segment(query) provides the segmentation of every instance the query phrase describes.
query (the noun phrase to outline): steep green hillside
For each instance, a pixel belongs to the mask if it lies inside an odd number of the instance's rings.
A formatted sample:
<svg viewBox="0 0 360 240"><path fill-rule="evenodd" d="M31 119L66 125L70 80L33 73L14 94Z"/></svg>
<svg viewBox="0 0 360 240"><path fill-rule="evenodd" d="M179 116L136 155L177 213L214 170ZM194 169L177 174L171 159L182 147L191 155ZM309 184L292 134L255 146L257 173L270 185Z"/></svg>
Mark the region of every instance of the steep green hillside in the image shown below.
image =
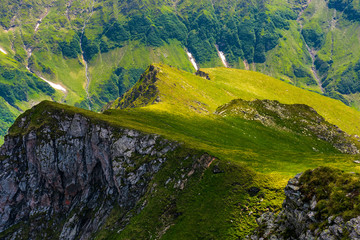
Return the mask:
<svg viewBox="0 0 360 240"><path fill-rule="evenodd" d="M225 64L231 67L259 71L303 88L318 92L342 101L357 108L360 102L358 93L359 27L356 2L352 1L298 0L285 1L277 0L232 1L228 0L214 1L207 0L195 1L188 0L180 1L161 0L154 2L145 0L133 1L117 1L104 0L66 1L62 0L22 1L5 0L0 3L0 67L7 67L9 60L16 70L29 72L54 84L58 84L56 92L51 98L56 101L80 107L99 111L107 102L115 100L133 86L147 66L152 63L165 63L193 73L194 67L190 61L186 51L191 53L199 67L219 67ZM33 103L50 97L39 89L37 97L30 93L26 99L21 99L12 107L24 110ZM222 52L226 59L226 63L222 63L221 57ZM5 112L10 112L3 107Z"/></svg>
<svg viewBox="0 0 360 240"><path fill-rule="evenodd" d="M309 141L299 139L297 134L285 132L283 136L269 132L259 122L255 127L248 126L248 121L235 117L229 116L224 118L213 114L219 106L238 98L247 100L262 99L278 100L282 103L293 104L297 103L306 104L312 107L329 122L338 126L349 134L359 134L360 130L357 123L360 117L358 112L339 101L297 88L283 82L259 73L240 70L221 68L204 70L210 75L210 80L163 65L156 65L147 70L143 77L123 98L116 101L112 104L112 108L120 107L125 109L121 111L115 110L108 110L104 114L116 117L127 126L141 129L148 132L156 132L172 139L189 142L192 146L204 149L211 153L216 152L224 159L246 158L248 163L252 166L266 172L279 171L279 165L288 171L301 168L302 163L311 168L311 164L317 165L326 157L316 156L319 152L323 152L328 150L317 150L317 143L301 144ZM293 167L282 165L283 161L290 162L298 158L308 159L313 157L312 161L295 161L299 166ZM249 155L243 153L253 148L262 149L261 154ZM286 137L293 140L282 142ZM345 166L347 161L339 165ZM252 159L257 155L257 160ZM309 154L305 153L310 150Z"/></svg>
<svg viewBox="0 0 360 240"><path fill-rule="evenodd" d="M160 64L149 68L138 83L121 99L114 102L112 106L123 108L122 110L109 110L105 112L106 117L121 125L149 132L153 132L184 143L188 146L205 151L219 158L219 164L205 173L201 181L193 185L182 194L172 192L171 188L164 184L169 178L164 175L158 184L165 187L158 193L148 194L149 205L120 232L112 231L110 226L117 226L117 212L114 211L106 226L97 236L98 239L127 239L136 237L149 238L156 236L162 239L198 239L203 237L217 239L236 239L244 237L254 226L254 219L269 208L277 211L282 198L277 189L282 188L290 175L323 165L337 167L348 172L359 172L359 167L353 162L357 157L339 153L332 147L320 139L311 126L319 126L321 117L305 105L291 105L287 107L280 104L270 104L266 101L256 101L252 104L244 101L240 104L236 101L229 105L219 106L236 98L251 99L275 99L283 103L305 103L316 109L325 119L342 127L353 134L358 134L357 122L360 116L358 112L346 106L341 102L291 86L285 83L258 73L229 69L205 69L209 76L209 80ZM253 184L261 190L260 195L249 195L249 186L245 182ZM247 118L235 111L240 106L244 112L256 111L253 117ZM265 124L261 119L267 118L273 119L277 124ZM329 124L325 131L329 132L333 126ZM248 167L257 170L255 175ZM274 115L279 108L284 111ZM161 202L162 197L168 198L165 202ZM312 129L310 134L304 129ZM213 174L218 171L223 173Z"/></svg>
<svg viewBox="0 0 360 240"><path fill-rule="evenodd" d="M302 11L299 12L296 20L292 21L288 28L281 31L282 38L280 39L279 43L267 56L268 61L264 64L258 64L256 69L262 72L275 77L290 81L299 86L316 91L322 92L326 95L340 100L347 104L358 108L358 62L360 58L358 49L359 45L359 37L360 25L356 1L337 1L314 0L310 1L303 1Z"/></svg>
<svg viewBox="0 0 360 240"><path fill-rule="evenodd" d="M150 63L162 62L192 72L194 69L186 53L186 48L192 53L197 63L201 66L213 67L222 65L215 46L219 44L219 49L226 52L228 56L227 61L235 66L243 65L242 58L251 63L258 60L264 62L265 52L276 46L279 36L271 20L265 12L266 6L262 1L232 3L228 1L222 1L212 4L208 1L185 1L179 2L159 1L155 3L144 1L131 2L95 1L48 1L38 2L32 1L24 2L3 1L0 22L4 29L0 35L0 47L7 51L17 61L28 67L30 71L51 81L62 84L67 90L64 102L74 105L97 110L109 100L114 100L131 87L140 75ZM281 16L276 15L276 21L288 21Z"/></svg>
<svg viewBox="0 0 360 240"><path fill-rule="evenodd" d="M283 197L282 190L288 178L296 173L323 165L337 167L347 172L360 172L359 166L354 162L359 156L341 153L336 141L330 140L342 138L341 143L359 145L358 140L344 133L330 123L335 123L348 132L354 134L360 132L355 123L359 121L360 114L339 101L306 91L261 74L247 71L222 68L204 70L209 74L210 80L167 66L158 64L148 68L138 83L120 99L114 102L113 106L119 106L124 109L109 109L102 114L46 101L28 111L10 128L10 137L25 134L20 126L23 117L29 116L31 120L27 131L35 131L52 122L54 116L82 114L95 124L130 128L149 133L159 134L168 139L182 142L185 148L175 154L166 166L148 185L151 186L134 211L123 217L120 208L115 208L101 230L93 236L97 239L128 239L137 238L148 239L152 238L171 239L237 239L245 236L256 227L255 219L267 211L276 211L280 208ZM196 152L205 152L217 158L201 174L197 173L193 176L187 162L176 161ZM285 105L280 103L306 103L318 111L304 105ZM274 99L280 101L258 100L250 102L238 99ZM180 188L185 178L187 182L187 188ZM129 224L125 226L121 219L130 219ZM267 124L272 120L274 124Z"/></svg>
<svg viewBox="0 0 360 240"><path fill-rule="evenodd" d="M282 103L291 104L305 104L313 108L329 122L338 126L349 134L355 134L360 135L360 126L357 124L360 120L360 113L337 100L322 96L316 93L306 91L260 73L234 69L222 68L204 69L205 72L209 74L210 80L164 65L157 65L147 70L143 76L148 76L150 71L153 80L147 81L148 77L144 77L135 85L133 89L124 95L124 97L117 100L112 103L112 108L125 107L132 107L132 105L122 104L128 102L135 103L134 106L144 106L147 98L157 99L157 104L148 106L149 111L155 111L159 110L167 112L175 112L189 116L189 114L198 116L198 113L214 113L219 106L227 103L234 99L239 98L246 100L264 99L277 100ZM146 91L142 94L141 90L148 89L149 85L154 85L155 91ZM135 98L132 92L136 93Z"/></svg>

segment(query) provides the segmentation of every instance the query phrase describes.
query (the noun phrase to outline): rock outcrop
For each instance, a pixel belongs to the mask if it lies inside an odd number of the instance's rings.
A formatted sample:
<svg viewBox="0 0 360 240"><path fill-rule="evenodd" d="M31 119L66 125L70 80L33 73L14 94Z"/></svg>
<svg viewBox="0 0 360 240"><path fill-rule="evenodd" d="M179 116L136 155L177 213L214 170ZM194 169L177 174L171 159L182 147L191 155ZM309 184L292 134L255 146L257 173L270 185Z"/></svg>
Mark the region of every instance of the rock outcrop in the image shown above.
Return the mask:
<svg viewBox="0 0 360 240"><path fill-rule="evenodd" d="M208 73L206 73L200 70L198 70L195 72L195 76L196 75L200 77L204 78L208 80L212 80L211 79Z"/></svg>
<svg viewBox="0 0 360 240"><path fill-rule="evenodd" d="M160 70L160 69L152 65L150 65L148 69L142 74L138 82L134 86L132 89L127 92L120 98L108 104L103 110L106 110L111 108L116 109L133 108L138 107L142 107L153 104L160 101L160 98L158 93L158 89L156 85L158 78L157 76Z"/></svg>
<svg viewBox="0 0 360 240"><path fill-rule="evenodd" d="M18 133L7 136L5 142L0 151L0 235L2 239L25 238L32 239L39 237L46 239L86 239L102 225L115 205L119 207L124 215L135 206L137 202L145 193L152 178L162 167L168 159L168 154L181 146L177 143L166 140L156 135L144 134L137 131L116 127L112 127L100 122L93 121L89 118L77 113L68 114L63 112L57 114L44 108L43 112L30 111L19 118L14 127ZM46 115L46 118L36 119L35 114ZM208 161L209 159L205 157L193 161ZM40 123L35 129L30 125L35 123Z"/></svg>
<svg viewBox="0 0 360 240"><path fill-rule="evenodd" d="M273 127L283 131L288 131L307 136L311 136L327 142L331 143L333 147L343 153L354 154L359 154L360 145L359 140L354 136L349 135L336 126L328 122L312 108L303 104L283 104L275 100L260 100L248 101L240 99L236 99L228 103L219 107L216 111L216 114L223 116L237 116L246 120L257 121L266 126Z"/></svg>
<svg viewBox="0 0 360 240"><path fill-rule="evenodd" d="M283 210L278 214L271 212L265 213L260 217L257 220L259 227L252 235L245 239L258 240L262 239L283 240L289 239L310 240L314 239L323 240L357 239L360 239L360 216L345 221L342 215L344 212L339 212L324 219L324 214L320 214L319 200L316 195L306 196L303 189L305 184L300 182L302 174L298 174L292 179L290 179L285 189L286 198L283 203ZM348 194L346 197L350 197Z"/></svg>

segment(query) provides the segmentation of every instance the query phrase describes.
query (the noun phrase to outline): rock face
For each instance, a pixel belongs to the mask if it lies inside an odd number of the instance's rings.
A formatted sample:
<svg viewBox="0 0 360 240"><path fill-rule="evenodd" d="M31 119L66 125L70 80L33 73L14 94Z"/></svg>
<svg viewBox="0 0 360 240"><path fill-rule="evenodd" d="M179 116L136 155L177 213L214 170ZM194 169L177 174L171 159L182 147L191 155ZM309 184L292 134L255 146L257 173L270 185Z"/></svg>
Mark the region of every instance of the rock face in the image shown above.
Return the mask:
<svg viewBox="0 0 360 240"><path fill-rule="evenodd" d="M165 140L156 135L145 134L132 130L110 127L100 123L95 123L80 114L55 114L48 117L47 123L42 124L39 128L32 130L27 133L14 136L7 136L5 143L0 150L0 235L6 231L10 233L2 237L6 239L23 238L24 234L30 239L37 237L52 239L56 238L65 239L88 239L103 223L116 203L125 213L134 207L137 202L146 191L149 182L167 160L167 154L178 148L179 144ZM26 131L31 123L31 116L23 117L15 123L20 130Z"/></svg>
<svg viewBox="0 0 360 240"><path fill-rule="evenodd" d="M297 174L293 179L290 179L285 189L286 200L283 203L283 210L277 215L271 212L264 213L257 221L259 227L253 235L247 237L246 239L256 240L265 239L279 240L294 239L307 240L316 239L320 240L355 239L360 239L360 216L346 221L340 216L330 216L325 221L321 221L318 217L318 213L316 197L315 194L310 201L304 201L303 193L301 191L302 186L299 181L301 174Z"/></svg>

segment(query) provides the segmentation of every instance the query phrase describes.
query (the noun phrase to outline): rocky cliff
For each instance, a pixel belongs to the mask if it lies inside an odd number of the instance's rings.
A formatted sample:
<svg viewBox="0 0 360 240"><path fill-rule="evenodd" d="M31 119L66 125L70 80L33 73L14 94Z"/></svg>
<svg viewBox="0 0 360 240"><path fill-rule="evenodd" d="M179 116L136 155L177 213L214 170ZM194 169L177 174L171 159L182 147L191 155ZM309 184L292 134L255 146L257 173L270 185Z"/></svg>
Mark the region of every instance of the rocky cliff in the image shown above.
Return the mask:
<svg viewBox="0 0 360 240"><path fill-rule="evenodd" d="M359 175L353 173L347 174L330 168L320 167L320 168L297 175L289 181L285 189L286 198L283 203L283 208L281 212L277 214L270 212L264 213L257 221L259 226L253 235L247 237L246 239L256 240L263 239L294 239L307 240L316 239L321 240L360 239L360 213L358 208L359 188Z"/></svg>
<svg viewBox="0 0 360 240"><path fill-rule="evenodd" d="M121 213L119 218L125 226L127 221L126 213L133 208L147 190L151 180L169 160L169 153L184 148L177 143L165 140L156 135L146 134L137 131L109 125L78 113L70 112L48 106L43 103L22 115L15 123L0 150L0 239L33 239L39 237L46 239L87 239L105 222L108 215L115 206L119 208ZM212 158L204 154L203 156L186 156L194 159L193 172L205 166L207 167ZM184 189L186 181L180 183L179 188Z"/></svg>

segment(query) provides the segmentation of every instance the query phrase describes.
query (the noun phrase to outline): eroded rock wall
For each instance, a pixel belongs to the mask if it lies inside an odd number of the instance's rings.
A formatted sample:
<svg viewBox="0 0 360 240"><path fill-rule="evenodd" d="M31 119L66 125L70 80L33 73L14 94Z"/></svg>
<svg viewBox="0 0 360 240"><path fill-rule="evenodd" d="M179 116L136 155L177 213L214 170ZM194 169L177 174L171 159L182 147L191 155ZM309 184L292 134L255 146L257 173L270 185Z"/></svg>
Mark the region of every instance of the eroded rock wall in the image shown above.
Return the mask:
<svg viewBox="0 0 360 240"><path fill-rule="evenodd" d="M51 115L51 124L46 124L23 135L8 136L0 151L0 231L14 229L6 238L16 237L21 238L27 228L29 238L34 238L41 232L43 238L73 239L77 236L85 240L102 225L115 203L125 212L131 209L145 192L149 182L167 160L167 153L175 150L180 145L163 139L156 135L145 134L132 130L110 127L103 124L98 124L79 114L73 115ZM29 117L24 117L16 123L25 131L30 123ZM57 232L59 236L53 236Z"/></svg>
<svg viewBox="0 0 360 240"><path fill-rule="evenodd" d="M360 216L351 219L346 221L340 216L330 216L324 221L318 218L318 213L316 196L313 195L310 201L304 199L304 195L301 191L301 187L300 178L302 174L298 174L294 178L290 179L285 189L285 194L286 198L283 203L283 208L281 212L277 214L270 212L265 213L260 217L257 220L259 227L254 233L245 239L258 240L268 239L277 240L330 240L353 239L360 239Z"/></svg>

